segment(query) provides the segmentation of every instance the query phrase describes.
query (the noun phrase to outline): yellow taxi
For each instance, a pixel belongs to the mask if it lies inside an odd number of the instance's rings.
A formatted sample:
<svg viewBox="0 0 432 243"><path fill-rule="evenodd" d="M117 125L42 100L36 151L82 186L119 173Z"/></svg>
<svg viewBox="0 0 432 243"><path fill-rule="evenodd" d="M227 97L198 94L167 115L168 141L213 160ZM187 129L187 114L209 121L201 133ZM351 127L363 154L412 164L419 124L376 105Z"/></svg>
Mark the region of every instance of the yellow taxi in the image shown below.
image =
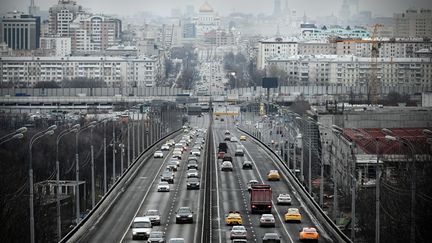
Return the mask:
<svg viewBox="0 0 432 243"><path fill-rule="evenodd" d="M246 136L245 135L241 135L239 139L241 140L239 141L246 141Z"/></svg>
<svg viewBox="0 0 432 243"><path fill-rule="evenodd" d="M280 180L280 176L278 171L276 170L270 170L268 174L267 175L267 180L269 181L273 181L273 180L277 181Z"/></svg>
<svg viewBox="0 0 432 243"><path fill-rule="evenodd" d="M284 216L284 218L285 222L294 221L302 222L301 221L302 217L300 213L298 208L288 208L287 212Z"/></svg>
<svg viewBox="0 0 432 243"><path fill-rule="evenodd" d="M311 227L305 227L301 229L299 235L299 239L300 241L307 240L311 240L318 241L319 235L319 234L315 228Z"/></svg>
<svg viewBox="0 0 432 243"><path fill-rule="evenodd" d="M242 225L242 218L240 213L236 211L230 211L226 216L225 220L227 225Z"/></svg>

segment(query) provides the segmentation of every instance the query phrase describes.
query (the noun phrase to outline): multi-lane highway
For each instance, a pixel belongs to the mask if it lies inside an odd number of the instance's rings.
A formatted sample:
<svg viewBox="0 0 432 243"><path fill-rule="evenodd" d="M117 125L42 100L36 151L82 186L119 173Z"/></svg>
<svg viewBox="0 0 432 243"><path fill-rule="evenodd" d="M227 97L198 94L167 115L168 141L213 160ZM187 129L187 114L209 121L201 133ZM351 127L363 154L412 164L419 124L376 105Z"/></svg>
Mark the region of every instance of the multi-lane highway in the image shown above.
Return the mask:
<svg viewBox="0 0 432 243"><path fill-rule="evenodd" d="M132 238L132 231L130 227L135 217L142 216L149 210L155 209L159 210L162 223L151 230L164 231L167 242L170 238L182 237L188 243L211 242L230 242L230 233L232 226L225 225L225 215L230 211L239 211L243 219L243 225L247 228L248 242L260 242L263 235L268 232L278 233L284 242L298 242L299 230L303 227L308 226L317 227L321 234L320 242L331 242L301 201L295 190L289 183L278 164L268 153L249 137L244 142L238 139L242 134L235 127L234 120L227 118L223 121L215 119L209 130L210 117L205 115L201 117L193 116L190 120L191 127L207 129L206 144L199 159L199 168L200 190L187 190L186 186L187 174L187 159L189 152L183 154L181 165L175 173L174 183L170 185L170 192L158 192L157 187L161 175L172 156L173 150L164 152L164 158L148 158L142 161L143 165L128 187L125 188L111 207L90 229L82 239L83 242L135 242ZM271 186L273 193L273 206L272 213L275 217L276 223L275 227L266 228L260 227L259 222L260 214L250 214L249 194L246 184L253 179ZM224 139L227 128L231 135L237 137L237 142L227 141L229 151L233 156L233 171L221 171L221 160L217 159L216 146ZM190 224L176 224L176 210L184 206L192 208L194 222ZM299 208L302 215L302 223L284 223L284 215L289 207ZM276 198L281 193L289 193L293 200L291 206L285 206L277 205ZM266 177L268 172L273 169L281 171L281 180L269 182ZM246 154L242 157L234 157L234 152L238 144L243 145ZM244 160L252 161L253 170L243 170L241 165ZM182 133L175 138L176 143L186 133Z"/></svg>
<svg viewBox="0 0 432 243"><path fill-rule="evenodd" d="M174 183L170 185L170 192L158 192L157 187L161 173L165 170L167 163L171 159L172 150L164 152L164 158L150 158L142 162L145 163L131 183L120 196L108 212L97 222L91 228L83 239L82 242L133 242L130 226L134 218L138 216L142 216L150 209L158 209L161 215L161 225L153 227L153 230L159 230L165 232L166 239L178 237L184 238L186 242L201 242L202 232L203 208L204 192L205 184L203 187L205 173L201 173L205 168L204 155L199 156L199 166L201 186L201 190L187 190L186 185L186 161L188 154L184 153L181 164L175 175ZM191 207L194 213L194 224L176 224L175 219L175 213L178 208L184 206ZM208 115L203 117L191 119L191 127L207 128L209 123ZM174 139L178 142L182 134Z"/></svg>
<svg viewBox="0 0 432 243"><path fill-rule="evenodd" d="M282 174L281 181L267 181L267 173L273 169L282 170L266 151L257 145L249 136L246 141L230 142L227 141L230 153L234 156L234 152L236 148L237 144L243 144L245 151L244 157L233 157L233 164L234 168L232 172L224 172L220 171L220 164L222 163L215 158L214 162L218 168L216 172L217 182L217 193L218 209L221 220L220 224L221 230L217 230L220 234L221 240L218 242L229 242L229 234L232 226L227 226L223 220L224 215L232 210L239 211L243 218L243 223L246 227L248 231L248 239L253 242L260 242L263 235L268 232L274 232L278 233L284 242L298 242L299 230L306 226L317 227L305 210L305 206L299 200L298 195ZM271 186L273 194L273 206L272 213L276 220L276 226L273 228L259 226L259 222L260 214L250 214L249 193L247 189L247 184L252 178L261 183L267 184ZM236 136L238 141L241 134L234 127L234 121L226 118L224 121L216 120L213 125L215 145L224 140L224 131L228 128L232 136ZM302 215L302 219L301 223L284 223L284 215L289 207L299 208ZM277 205L276 198L281 193L289 193L293 200L291 206L285 206ZM242 170L242 162L247 159L253 163L253 170ZM326 242L325 238L321 236L320 242Z"/></svg>

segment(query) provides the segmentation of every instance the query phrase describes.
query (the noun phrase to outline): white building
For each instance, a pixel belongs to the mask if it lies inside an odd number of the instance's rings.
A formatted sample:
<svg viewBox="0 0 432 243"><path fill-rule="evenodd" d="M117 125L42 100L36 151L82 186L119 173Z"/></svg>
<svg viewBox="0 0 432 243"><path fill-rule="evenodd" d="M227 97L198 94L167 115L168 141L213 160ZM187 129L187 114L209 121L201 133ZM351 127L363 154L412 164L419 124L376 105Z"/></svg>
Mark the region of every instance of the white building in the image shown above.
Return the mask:
<svg viewBox="0 0 432 243"><path fill-rule="evenodd" d="M432 38L432 10L428 9L424 9L418 10L410 9L403 13L398 13L393 16L395 26L394 27L394 37L427 37Z"/></svg>
<svg viewBox="0 0 432 243"><path fill-rule="evenodd" d="M257 68L260 69L265 69L267 65L267 60L279 56L285 56L287 57L299 54L298 53L298 43L297 39L277 37L278 38L273 38L265 40L261 40L258 47Z"/></svg>
<svg viewBox="0 0 432 243"><path fill-rule="evenodd" d="M71 38L69 37L41 37L40 40L41 49L45 50L44 51L48 50L50 53L50 55L54 56L63 57L71 55Z"/></svg>
<svg viewBox="0 0 432 243"><path fill-rule="evenodd" d="M282 69L287 73L289 83L293 84L310 85L323 85L330 84L334 85L353 86L367 85L370 78L372 67L371 58L365 57L357 57L350 55L341 56L332 55L302 56L298 55L285 57L281 56L267 60L269 65L275 65ZM378 66L377 77L382 86L419 86L432 88L432 58L378 58Z"/></svg>
<svg viewBox="0 0 432 243"><path fill-rule="evenodd" d="M432 42L426 38L427 39L419 38L381 38L377 39L379 48L379 57L388 58L404 58L415 57L417 56L416 52L426 49L432 49ZM354 55L360 57L371 57L372 39L363 39L359 40L351 39L338 39L340 40L335 40L336 44L336 55Z"/></svg>
<svg viewBox="0 0 432 243"><path fill-rule="evenodd" d="M199 11L198 16L193 19L195 25L196 31L196 37L200 38L204 36L207 33L213 30L215 30L219 28L221 23L220 17L216 14L211 6L206 2L200 7Z"/></svg>
<svg viewBox="0 0 432 243"><path fill-rule="evenodd" d="M104 80L108 87L118 87L125 85L140 87L147 86L155 86L161 76L161 65L158 57L140 57L128 58L124 57L80 56L72 57L0 57L0 78L1 82L12 82L15 86L24 87L29 87L33 86L40 81L53 81L60 82L64 80L70 80L79 78L83 78L99 80Z"/></svg>

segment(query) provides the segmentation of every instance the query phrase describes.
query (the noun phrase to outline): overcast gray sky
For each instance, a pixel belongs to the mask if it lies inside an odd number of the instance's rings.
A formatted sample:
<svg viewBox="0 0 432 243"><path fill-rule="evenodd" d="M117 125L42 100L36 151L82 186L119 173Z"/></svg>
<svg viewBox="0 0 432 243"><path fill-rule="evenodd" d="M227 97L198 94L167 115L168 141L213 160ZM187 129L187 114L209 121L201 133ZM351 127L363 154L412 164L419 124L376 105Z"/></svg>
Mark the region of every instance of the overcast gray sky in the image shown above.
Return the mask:
<svg viewBox="0 0 432 243"><path fill-rule="evenodd" d="M183 9L186 4L193 4L196 10L201 4L205 2L204 0L77 0L78 4L91 9L93 13L100 13L124 15L129 15L141 11L150 11L163 16L168 16L173 8L179 7ZM401 12L410 7L419 8L432 8L432 1L428 0L359 0L360 4L360 10L371 10L374 15L383 16L391 16L395 12ZM222 15L232 12L233 10L248 13L265 13L270 14L273 10L273 0L207 0L214 8L218 12ZM301 15L305 11L307 15L312 17L329 15L333 13L337 15L343 0L289 0L289 7L296 9ZM10 10L20 10L25 11L31 0L0 0L0 9L2 13ZM35 0L37 6L43 9L47 9L52 5L58 2L58 0ZM281 0L283 5L286 0Z"/></svg>

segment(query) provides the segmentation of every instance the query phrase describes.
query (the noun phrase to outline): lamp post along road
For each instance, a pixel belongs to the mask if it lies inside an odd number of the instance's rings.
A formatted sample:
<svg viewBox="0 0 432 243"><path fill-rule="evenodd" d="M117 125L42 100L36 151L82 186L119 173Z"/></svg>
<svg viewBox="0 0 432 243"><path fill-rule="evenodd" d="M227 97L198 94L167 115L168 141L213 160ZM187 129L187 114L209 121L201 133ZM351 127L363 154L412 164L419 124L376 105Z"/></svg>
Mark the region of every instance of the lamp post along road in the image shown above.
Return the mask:
<svg viewBox="0 0 432 243"><path fill-rule="evenodd" d="M103 171L103 179L104 191L104 195L106 194L107 190L107 154L106 145L107 147L106 140L106 125L107 121L105 119L104 124L104 129L103 146L104 154Z"/></svg>
<svg viewBox="0 0 432 243"><path fill-rule="evenodd" d="M95 183L94 160L94 153L93 136L93 127L94 129L93 125L90 130L91 132L90 140L91 146L90 144L91 152L91 194L92 208L94 208L95 204Z"/></svg>
<svg viewBox="0 0 432 243"><path fill-rule="evenodd" d="M112 124L112 138L113 136L112 145L112 181L113 185L116 180L116 176L115 159L115 138L116 140L115 133L115 122L113 119Z"/></svg>
<svg viewBox="0 0 432 243"><path fill-rule="evenodd" d="M30 224L30 242L33 243L35 242L35 238L34 219L34 183L33 178L32 157L32 146L36 140L46 135L52 135L57 127L56 125L51 126L45 130L37 133L30 139L29 146L29 199L29 210L30 218L29 216Z"/></svg>
<svg viewBox="0 0 432 243"><path fill-rule="evenodd" d="M59 152L59 143L62 137L72 132L77 132L81 125L77 124L70 128L71 129L64 130L57 136L56 143L56 206L57 226L57 240L60 241L61 239L61 214L60 193L60 173Z"/></svg>

